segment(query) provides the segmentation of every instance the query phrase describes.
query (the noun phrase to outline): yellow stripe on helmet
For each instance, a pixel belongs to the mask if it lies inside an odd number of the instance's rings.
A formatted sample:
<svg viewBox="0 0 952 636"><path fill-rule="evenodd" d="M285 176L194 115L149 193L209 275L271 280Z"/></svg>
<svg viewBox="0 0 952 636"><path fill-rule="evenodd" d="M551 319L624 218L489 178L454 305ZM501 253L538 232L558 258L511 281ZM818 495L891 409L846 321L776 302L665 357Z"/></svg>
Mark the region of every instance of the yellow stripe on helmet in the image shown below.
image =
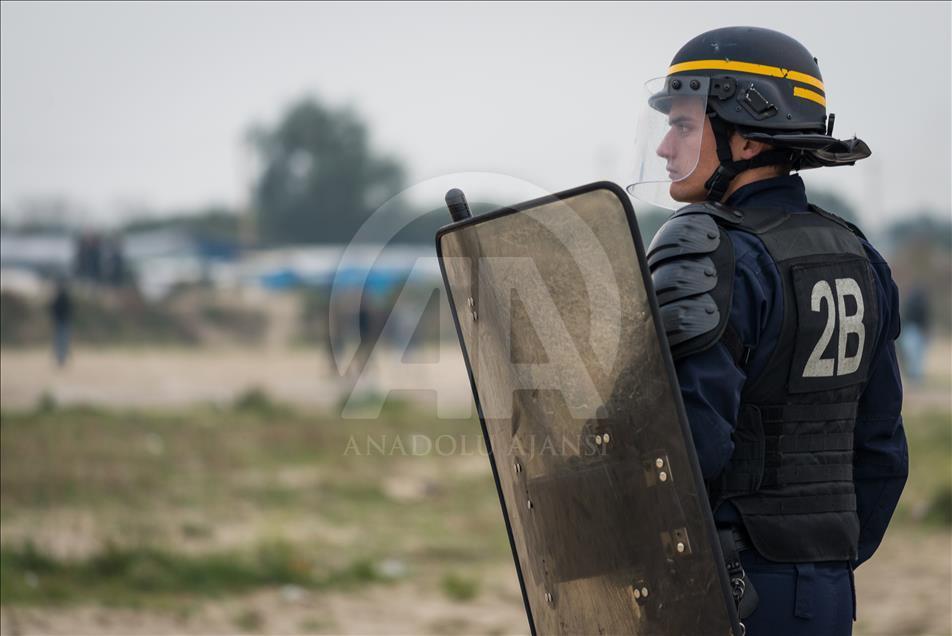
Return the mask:
<svg viewBox="0 0 952 636"><path fill-rule="evenodd" d="M811 90L800 87L794 87L793 92L794 96L810 100L819 104L825 108L826 106L826 100L823 96Z"/></svg>
<svg viewBox="0 0 952 636"><path fill-rule="evenodd" d="M675 64L668 69L668 75L680 72L702 70L726 70L774 77L785 78L798 82L810 85L821 90L826 91L822 81L807 74L783 68L745 62L722 60L698 60Z"/></svg>

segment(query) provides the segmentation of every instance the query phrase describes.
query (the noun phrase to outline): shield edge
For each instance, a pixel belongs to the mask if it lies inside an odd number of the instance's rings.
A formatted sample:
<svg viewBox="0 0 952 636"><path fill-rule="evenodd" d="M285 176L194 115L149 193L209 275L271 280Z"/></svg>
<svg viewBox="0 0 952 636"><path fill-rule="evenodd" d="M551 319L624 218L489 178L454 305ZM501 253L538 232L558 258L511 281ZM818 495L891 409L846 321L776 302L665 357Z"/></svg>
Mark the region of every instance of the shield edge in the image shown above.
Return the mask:
<svg viewBox="0 0 952 636"><path fill-rule="evenodd" d="M540 206L598 190L607 190L618 198L625 212L643 283L645 287L656 333L660 343L666 372L670 382L677 388L678 382L667 336L662 326L660 310L647 264L644 247L630 198L620 186L611 181L598 181L508 206L501 207L485 214L470 217L441 227L435 235L435 245L444 287L463 356L494 479L529 625L532 636L537 634L499 475L491 440L483 412L469 356L443 260L442 237L454 231ZM723 554L711 511L703 515L708 542L718 565L716 570L734 636L743 636L744 630L739 620L732 596ZM698 494L706 490L680 390L673 391L679 424L687 446L686 451L690 459L692 477Z"/></svg>

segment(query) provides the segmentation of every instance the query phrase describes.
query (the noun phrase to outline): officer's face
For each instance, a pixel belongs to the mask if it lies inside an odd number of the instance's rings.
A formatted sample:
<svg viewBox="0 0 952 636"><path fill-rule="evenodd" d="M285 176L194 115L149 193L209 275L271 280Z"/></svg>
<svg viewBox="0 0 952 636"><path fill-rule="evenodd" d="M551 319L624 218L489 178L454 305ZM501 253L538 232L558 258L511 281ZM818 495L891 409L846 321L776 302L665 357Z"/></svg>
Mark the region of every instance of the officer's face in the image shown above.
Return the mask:
<svg viewBox="0 0 952 636"><path fill-rule="evenodd" d="M713 139L713 132L705 112L704 102L698 99L684 98L674 100L668 114L669 130L656 150L659 156L665 159L668 175L671 180L670 193L674 200L684 202L704 201L706 195L705 182L717 167L716 151Z"/></svg>

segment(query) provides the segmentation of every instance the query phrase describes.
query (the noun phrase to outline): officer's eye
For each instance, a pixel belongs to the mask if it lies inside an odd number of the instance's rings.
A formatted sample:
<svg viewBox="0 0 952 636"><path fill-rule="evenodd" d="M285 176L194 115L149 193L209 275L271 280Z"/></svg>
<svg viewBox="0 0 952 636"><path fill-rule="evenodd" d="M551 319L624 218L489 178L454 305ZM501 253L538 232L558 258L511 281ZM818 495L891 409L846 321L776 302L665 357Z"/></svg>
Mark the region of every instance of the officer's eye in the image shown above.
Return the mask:
<svg viewBox="0 0 952 636"><path fill-rule="evenodd" d="M688 117L680 115L669 120L668 124L672 132L679 138L684 138L693 134L696 129L695 123Z"/></svg>

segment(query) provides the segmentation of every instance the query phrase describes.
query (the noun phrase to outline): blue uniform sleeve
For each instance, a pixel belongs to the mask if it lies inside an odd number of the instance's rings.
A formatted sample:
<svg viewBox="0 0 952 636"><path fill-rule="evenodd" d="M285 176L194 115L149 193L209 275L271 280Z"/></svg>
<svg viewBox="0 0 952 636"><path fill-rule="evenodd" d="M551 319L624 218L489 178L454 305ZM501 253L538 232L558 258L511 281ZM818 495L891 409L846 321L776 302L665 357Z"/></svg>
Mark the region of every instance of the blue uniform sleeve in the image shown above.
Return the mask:
<svg viewBox="0 0 952 636"><path fill-rule="evenodd" d="M676 368L684 404L703 476L707 480L717 477L728 463L734 449L731 437L739 413L742 391L748 374L737 365L726 346L719 342L711 348L676 361ZM763 249L756 249L755 238L742 234L729 233L735 252L736 261L729 321L744 344L756 352L756 344L769 337L772 325L779 332L778 316L782 316L782 298L780 294L779 273ZM754 373L763 368L766 358L760 359L755 355L746 369Z"/></svg>
<svg viewBox="0 0 952 636"><path fill-rule="evenodd" d="M733 453L734 446L731 436L739 409L741 393L746 377L742 371L738 369L726 347L721 342L708 349L689 356L675 363L684 404L703 478L708 481L720 474Z"/></svg>
<svg viewBox="0 0 952 636"><path fill-rule="evenodd" d="M900 320L898 306L898 292L885 261L872 249L868 248L880 293L881 328L871 366L869 379L858 405L858 413L854 437L854 474L860 530L858 559L853 565L858 565L870 558L881 542L904 487L908 473L908 452L901 414L902 389L894 342L900 332Z"/></svg>

